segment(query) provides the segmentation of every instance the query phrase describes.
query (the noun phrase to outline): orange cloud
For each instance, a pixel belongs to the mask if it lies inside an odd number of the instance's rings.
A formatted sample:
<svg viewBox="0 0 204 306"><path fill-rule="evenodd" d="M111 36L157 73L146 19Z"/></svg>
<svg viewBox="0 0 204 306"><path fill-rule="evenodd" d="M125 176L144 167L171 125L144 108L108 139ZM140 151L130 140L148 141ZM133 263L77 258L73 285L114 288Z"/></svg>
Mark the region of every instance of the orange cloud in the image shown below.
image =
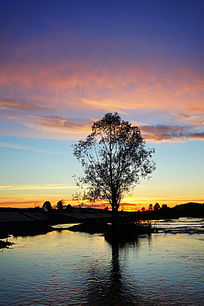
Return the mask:
<svg viewBox="0 0 204 306"><path fill-rule="evenodd" d="M64 119L60 117L47 117L45 118L39 119L38 122L41 125L50 128L58 129L69 130L74 130L72 129L79 130L77 129L84 130L89 130L91 125L89 121L88 120L78 119L79 120L73 119Z"/></svg>
<svg viewBox="0 0 204 306"><path fill-rule="evenodd" d="M53 133L54 133L56 137L57 135L62 134L66 135L65 138L70 135L71 137L72 138L77 137L77 138L90 132L91 128L91 124L87 121L82 119L80 120L68 119L64 119L60 117L31 117L26 119L22 119L21 122L24 126L31 128L38 131L42 131L48 133L48 134Z"/></svg>

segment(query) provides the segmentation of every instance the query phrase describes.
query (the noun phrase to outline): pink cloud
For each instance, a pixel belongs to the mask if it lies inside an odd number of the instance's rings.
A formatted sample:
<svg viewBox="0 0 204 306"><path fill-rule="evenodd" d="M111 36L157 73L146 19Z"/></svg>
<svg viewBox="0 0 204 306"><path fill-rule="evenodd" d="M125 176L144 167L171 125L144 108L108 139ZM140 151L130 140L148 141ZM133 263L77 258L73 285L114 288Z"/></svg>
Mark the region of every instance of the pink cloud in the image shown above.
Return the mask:
<svg viewBox="0 0 204 306"><path fill-rule="evenodd" d="M194 71L183 70L179 69L175 72L175 70L168 67L165 70L155 66L143 66L135 65L123 67L121 63L113 63L110 69L108 63L95 67L91 61L75 62L55 63L47 66L37 64L21 65L3 65L0 74L1 87L8 86L10 95L16 93L25 95L30 99L34 100L37 93L42 103L54 107L72 107L79 109L86 107L92 109L100 109L107 111L116 107L122 111L133 109L154 109L173 110L193 112L203 112L204 108L202 99L203 81L202 77Z"/></svg>
<svg viewBox="0 0 204 306"><path fill-rule="evenodd" d="M175 120L178 121L183 122L187 124L193 125L196 128L204 128L204 114L199 114L183 113L179 113L175 114Z"/></svg>
<svg viewBox="0 0 204 306"><path fill-rule="evenodd" d="M2 99L0 99L0 110L7 110L30 111L48 111L50 108L47 107L39 104L37 103L32 103L21 101L14 101Z"/></svg>
<svg viewBox="0 0 204 306"><path fill-rule="evenodd" d="M142 129L147 139L158 141L185 139L202 139L203 117L204 110L203 95L203 88L204 82L200 73L180 67L175 68L158 64L150 65L146 64L140 65L132 63L132 65L114 61L110 63L108 61L96 66L91 60L52 62L46 64L32 63L28 61L23 64L13 60L9 63L3 63L0 72L0 91L8 93L0 101L0 116L16 122L23 127L28 127L29 131L21 131L22 135L28 135L32 137L43 137L72 138L89 133L94 114L102 111L107 112L117 111L122 114L130 115L132 111L159 111L168 113L170 118L175 122L175 126L154 126L150 128L148 124L143 124ZM85 111L91 115L86 121L73 119L78 114ZM55 114L51 118L50 111ZM83 114L77 117L83 118ZM26 112L26 116L21 115ZM10 132L14 135L15 131ZM180 123L184 124L183 128Z"/></svg>

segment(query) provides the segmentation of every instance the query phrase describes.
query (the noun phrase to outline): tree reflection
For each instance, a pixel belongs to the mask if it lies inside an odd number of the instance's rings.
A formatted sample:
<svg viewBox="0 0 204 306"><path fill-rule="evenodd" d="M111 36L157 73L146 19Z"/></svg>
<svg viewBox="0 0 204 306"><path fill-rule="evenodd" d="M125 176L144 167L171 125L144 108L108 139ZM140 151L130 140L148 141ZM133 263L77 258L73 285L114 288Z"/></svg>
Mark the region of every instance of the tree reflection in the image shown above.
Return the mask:
<svg viewBox="0 0 204 306"><path fill-rule="evenodd" d="M88 274L88 300L90 305L128 305L134 305L143 304L143 299L142 294L137 284L132 284L128 281L127 276L123 276L123 270L120 259L120 255L121 251L127 251L131 248L135 248L136 251L140 246L141 239L149 239L149 243L151 240L151 236L149 235L145 237L134 237L134 239L123 241L125 240L114 239L106 236L105 239L109 244L111 248L112 254L111 262L104 267L108 270L103 270L98 267L92 267Z"/></svg>

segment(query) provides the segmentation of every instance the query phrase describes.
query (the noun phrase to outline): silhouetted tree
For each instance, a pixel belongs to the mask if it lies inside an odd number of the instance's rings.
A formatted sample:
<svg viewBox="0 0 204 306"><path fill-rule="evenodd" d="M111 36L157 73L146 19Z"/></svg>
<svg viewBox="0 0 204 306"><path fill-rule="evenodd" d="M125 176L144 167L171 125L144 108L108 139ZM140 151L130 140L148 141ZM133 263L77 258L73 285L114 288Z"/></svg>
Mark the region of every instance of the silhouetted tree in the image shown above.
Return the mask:
<svg viewBox="0 0 204 306"><path fill-rule="evenodd" d="M163 204L161 209L164 210L168 210L168 208L167 204Z"/></svg>
<svg viewBox="0 0 204 306"><path fill-rule="evenodd" d="M156 203L154 206L154 210L157 211L161 208L160 207L159 203Z"/></svg>
<svg viewBox="0 0 204 306"><path fill-rule="evenodd" d="M51 211L52 207L50 201L45 201L42 208L47 212Z"/></svg>
<svg viewBox="0 0 204 306"><path fill-rule="evenodd" d="M152 211L153 209L153 205L151 203L149 206L149 211Z"/></svg>
<svg viewBox="0 0 204 306"><path fill-rule="evenodd" d="M60 213L63 209L63 202L61 199L59 202L58 200L57 207L57 208Z"/></svg>
<svg viewBox="0 0 204 306"><path fill-rule="evenodd" d="M86 194L86 199L107 199L112 207L113 216L117 214L122 196L127 191L137 183L139 183L140 177L146 177L151 174L155 168L155 164L151 159L154 150L146 148L145 143L137 126L133 126L128 122L122 120L118 113L108 113L101 119L94 122L92 126L92 133L84 140L79 141L79 143L74 146L74 155L81 163L84 170L84 177L79 178L79 183L89 185L88 191Z"/></svg>

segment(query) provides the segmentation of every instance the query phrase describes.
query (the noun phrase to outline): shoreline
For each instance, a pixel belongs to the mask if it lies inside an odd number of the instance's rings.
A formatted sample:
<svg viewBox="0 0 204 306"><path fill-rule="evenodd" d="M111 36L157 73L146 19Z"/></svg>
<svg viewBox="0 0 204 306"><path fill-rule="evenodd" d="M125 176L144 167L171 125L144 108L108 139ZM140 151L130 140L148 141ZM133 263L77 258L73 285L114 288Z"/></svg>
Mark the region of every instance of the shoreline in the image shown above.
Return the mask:
<svg viewBox="0 0 204 306"><path fill-rule="evenodd" d="M142 213L119 212L118 217L118 224L115 228L108 226L111 224L112 216L111 212L92 208L74 208L70 211L65 211L59 212L53 209L51 212L47 213L41 208L0 208L0 239L6 239L13 235L14 237L21 236L33 236L47 233L56 230L60 231L65 230L84 232L91 234L96 234L96 233L111 237L111 239L118 239L121 235L121 239L130 239L137 235L144 234L158 233L171 234L183 233L184 234L204 234L204 228L192 228L187 226L181 227L178 229L173 228L157 227L147 222L153 220L155 221L162 220L165 222L176 220L181 217L186 217L185 214L175 214L172 210L165 213L160 211L156 212L147 211ZM78 224L71 227L61 228L52 227L53 225L68 224L72 224L77 222ZM0 240L0 247L7 247L6 241ZM202 218L203 214L196 217L194 215L187 217ZM147 221L146 224L142 221ZM8 247L10 244L8 241Z"/></svg>

